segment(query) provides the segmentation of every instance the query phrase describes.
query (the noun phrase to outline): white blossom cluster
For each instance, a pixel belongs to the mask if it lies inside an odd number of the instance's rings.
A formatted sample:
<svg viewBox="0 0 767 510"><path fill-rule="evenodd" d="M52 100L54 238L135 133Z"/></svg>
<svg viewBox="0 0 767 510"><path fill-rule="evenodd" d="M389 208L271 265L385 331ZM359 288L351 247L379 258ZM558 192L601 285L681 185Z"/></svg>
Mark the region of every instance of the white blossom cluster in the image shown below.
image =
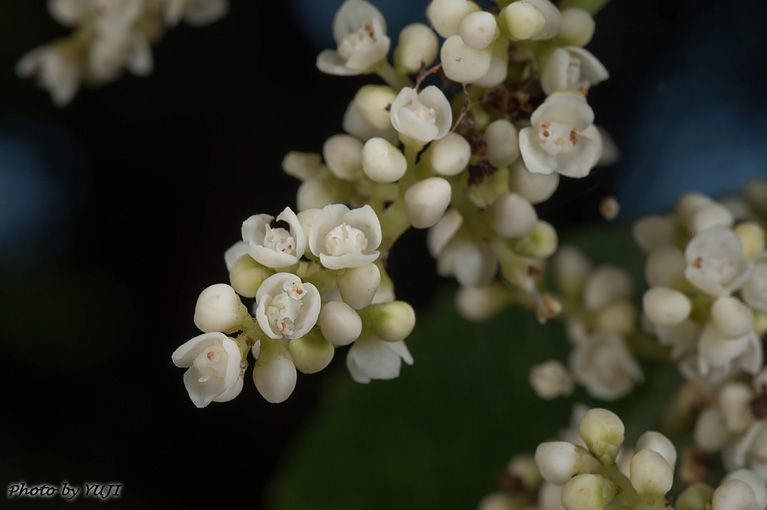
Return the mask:
<svg viewBox="0 0 767 510"><path fill-rule="evenodd" d="M229 6L228 0L47 0L48 9L52 17L62 25L73 28L73 35L33 49L18 62L16 70L18 75L24 78L35 77L41 87L48 90L54 103L61 107L72 101L82 83L94 86L108 83L118 79L125 69L138 76L150 75L153 67L151 45L161 38L166 28L172 28L182 21L193 26L202 26L218 20L227 13Z"/></svg>

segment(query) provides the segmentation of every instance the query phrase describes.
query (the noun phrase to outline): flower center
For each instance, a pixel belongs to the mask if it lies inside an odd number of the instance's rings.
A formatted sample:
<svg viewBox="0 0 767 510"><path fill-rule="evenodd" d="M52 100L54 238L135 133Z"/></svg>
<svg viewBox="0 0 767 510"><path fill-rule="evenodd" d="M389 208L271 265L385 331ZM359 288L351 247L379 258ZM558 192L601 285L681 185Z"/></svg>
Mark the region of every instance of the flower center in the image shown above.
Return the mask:
<svg viewBox="0 0 767 510"><path fill-rule="evenodd" d="M376 30L373 23L366 23L358 30L345 36L338 46L338 53L344 58L349 60L359 48L369 45L375 42L377 38Z"/></svg>
<svg viewBox="0 0 767 510"><path fill-rule="evenodd" d="M428 122L432 124L436 124L436 111L432 108L425 106L421 102L417 100L412 100L407 106L408 109L415 113L416 117L421 120Z"/></svg>
<svg viewBox="0 0 767 510"><path fill-rule="evenodd" d="M582 87L585 83L581 79L581 63L580 59L576 58L571 58L568 64L567 68L565 72L566 80L568 89L577 89Z"/></svg>
<svg viewBox="0 0 767 510"><path fill-rule="evenodd" d="M198 372L199 376L198 381L202 383L206 382L212 377L224 377L228 358L226 351L220 346L212 346L201 353L195 358L193 365Z"/></svg>
<svg viewBox="0 0 767 510"><path fill-rule="evenodd" d="M693 266L699 269L709 278L715 281L722 287L727 287L736 277L738 273L738 265L735 260L728 258L704 257L699 256L693 262Z"/></svg>
<svg viewBox="0 0 767 510"><path fill-rule="evenodd" d="M269 248L275 251L289 254L293 252L296 245L295 240L285 228L277 228L273 229L268 225L266 225L266 232L263 244L264 247Z"/></svg>
<svg viewBox="0 0 767 510"><path fill-rule="evenodd" d="M283 291L276 295L266 307L265 313L269 322L274 329L285 335L289 335L293 333L295 321L301 308L301 299L305 294L305 290L303 284L296 282L287 282L283 287Z"/></svg>
<svg viewBox="0 0 767 510"><path fill-rule="evenodd" d="M554 156L560 153L566 153L571 151L581 139L577 130L564 124L553 122L542 122L539 128L539 137L542 148L549 154Z"/></svg>
<svg viewBox="0 0 767 510"><path fill-rule="evenodd" d="M340 256L351 253L360 253L367 248L368 241L363 231L359 229L352 227L344 223L332 229L327 235L325 239L325 246L327 253L333 256Z"/></svg>

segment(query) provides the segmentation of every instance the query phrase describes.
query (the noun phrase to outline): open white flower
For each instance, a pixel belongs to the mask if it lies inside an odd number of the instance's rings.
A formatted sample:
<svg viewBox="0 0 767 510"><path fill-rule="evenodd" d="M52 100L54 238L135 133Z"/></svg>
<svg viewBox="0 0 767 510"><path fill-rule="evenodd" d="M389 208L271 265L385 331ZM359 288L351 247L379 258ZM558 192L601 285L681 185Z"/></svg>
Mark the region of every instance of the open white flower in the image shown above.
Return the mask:
<svg viewBox="0 0 767 510"><path fill-rule="evenodd" d="M405 87L398 94L391 106L390 118L392 126L402 135L424 143L434 140L443 138L449 132L452 122L452 112L450 104L442 91L435 86L429 86L418 92L412 88Z"/></svg>
<svg viewBox="0 0 767 510"><path fill-rule="evenodd" d="M609 76L608 71L594 55L582 48L575 46L567 46L553 50L546 62L541 73L541 89L548 95L561 90L588 90L591 86L606 80Z"/></svg>
<svg viewBox="0 0 767 510"><path fill-rule="evenodd" d="M55 105L64 106L70 102L74 97L80 84L82 72L80 64L66 46L59 44L53 44L36 48L23 56L16 66L16 73L23 78L29 78L35 75L40 87L48 90Z"/></svg>
<svg viewBox="0 0 767 510"><path fill-rule="evenodd" d="M300 338L310 331L317 321L320 312L321 298L318 289L310 283L303 283L299 277L290 273L277 273L264 280L256 294L256 306L254 314L259 325L266 335L274 339L284 338L291 339Z"/></svg>
<svg viewBox="0 0 767 510"><path fill-rule="evenodd" d="M569 363L573 376L578 383L584 386L592 397L604 400L614 400L626 395L633 388L634 384L643 380L643 375L641 369L629 350L623 338L616 334L601 332L597 332L589 336L586 341L576 343L571 353Z"/></svg>
<svg viewBox="0 0 767 510"><path fill-rule="evenodd" d="M377 249L382 239L382 235L380 223L376 214L370 206L366 205L361 208L351 210L343 204L332 204L323 208L312 224L308 239L309 248L313 254L319 257L323 266L333 270L358 267L374 262L379 256Z"/></svg>
<svg viewBox="0 0 767 510"><path fill-rule="evenodd" d="M724 448L723 453L723 461L727 472L742 468L747 468L752 470L763 480L767 481L767 420L762 419L755 422L737 439Z"/></svg>
<svg viewBox="0 0 767 510"><path fill-rule="evenodd" d="M316 64L320 71L330 74L346 76L353 75L358 75L368 71L386 57L390 47L390 40L386 33L386 22L382 14L371 4L363 0L346 0L335 14L333 25L333 36L337 46L337 50L324 50L319 54Z"/></svg>
<svg viewBox="0 0 767 510"><path fill-rule="evenodd" d="M243 222L241 231L243 240L248 246L250 256L262 265L272 268L282 268L296 264L303 255L306 248L306 236L296 214L287 206L275 219L289 224L289 230L280 227L272 228L270 224L275 218L267 214L253 215Z"/></svg>
<svg viewBox="0 0 767 510"><path fill-rule="evenodd" d="M722 335L712 324L708 324L704 328L698 343L698 372L704 379L712 369L716 373L734 374L740 370L753 374L757 373L762 367L762 352L761 343L756 333L752 331L738 338L728 338Z"/></svg>
<svg viewBox="0 0 767 510"><path fill-rule="evenodd" d="M243 386L243 371L241 367L241 355L236 342L225 335L217 332L210 332L198 336L188 341L176 349L172 355L172 360L175 365L182 368L189 367L184 376L184 383L192 401L199 409L205 407L211 402L225 402L233 399L239 394Z"/></svg>
<svg viewBox="0 0 767 510"><path fill-rule="evenodd" d="M393 342L387 342L379 339L373 335L364 335L355 341L349 351L346 358L347 366L352 377L358 383L368 383L374 379L393 379L399 376L402 360L409 365L413 365L413 358L403 341Z"/></svg>
<svg viewBox="0 0 767 510"><path fill-rule="evenodd" d="M600 155L600 143L590 136L593 130L585 131L593 125L594 113L581 94L563 94L550 97L534 111L531 117L532 126L523 128L519 134L519 146L524 163L531 172L545 174L558 173L565 176L578 178L586 176L596 164Z"/></svg>
<svg viewBox="0 0 767 510"><path fill-rule="evenodd" d="M753 273L754 268L751 260L742 258L743 248L739 237L729 228L722 226L716 226L708 229L695 236L688 244L685 250L685 258L687 265L685 275L688 281L700 290L712 296L719 296L729 294L739 289L746 283Z"/></svg>

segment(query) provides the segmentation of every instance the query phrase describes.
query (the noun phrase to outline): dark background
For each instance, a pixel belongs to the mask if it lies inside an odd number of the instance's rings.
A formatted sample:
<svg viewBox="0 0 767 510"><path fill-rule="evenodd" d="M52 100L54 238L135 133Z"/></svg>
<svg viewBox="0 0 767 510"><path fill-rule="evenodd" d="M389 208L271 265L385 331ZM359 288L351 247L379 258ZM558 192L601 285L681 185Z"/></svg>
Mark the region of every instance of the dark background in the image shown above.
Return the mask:
<svg viewBox="0 0 767 510"><path fill-rule="evenodd" d="M343 78L323 75L314 68L315 55L329 43L333 5L324 11L304 1L265 2L233 0L227 17L203 29L179 25L153 49L155 69L148 79L129 76L99 89L82 89L70 107L55 109L45 92L13 75L13 66L29 49L69 33L48 17L44 2L4 0L0 6L0 384L4 389L0 435L0 490L13 482L46 483L124 482L124 497L107 505L141 508L216 505L226 509L243 502L260 508L262 492L296 435L318 409L317 376L300 376L294 395L283 405L269 405L256 393L248 372L243 393L232 402L197 410L188 399L181 378L183 371L170 363L170 352L198 332L191 321L198 292L207 286L227 279L222 252L238 239L241 221L253 213L276 213L293 203L298 182L280 172L280 160L289 150L320 151L324 139L341 131L342 112L358 87L376 77ZM612 79L592 89L589 99L599 124L607 128L624 154L621 162L580 181L566 180L553 199L540 207L541 215L563 230L598 220L598 200L615 192L625 209L618 222L652 210L668 208L679 193L689 188L718 193L737 190L749 176L765 175L765 9L763 1L613 0L597 18L597 32L589 48L608 67ZM390 262L399 297L424 310L442 287L423 248L423 233L411 232L394 249ZM390 22L389 33L396 42L398 3L378 2ZM27 501L27 507L54 507L59 501ZM427 2L418 1L407 6L420 18ZM344 371L342 355L331 366Z"/></svg>

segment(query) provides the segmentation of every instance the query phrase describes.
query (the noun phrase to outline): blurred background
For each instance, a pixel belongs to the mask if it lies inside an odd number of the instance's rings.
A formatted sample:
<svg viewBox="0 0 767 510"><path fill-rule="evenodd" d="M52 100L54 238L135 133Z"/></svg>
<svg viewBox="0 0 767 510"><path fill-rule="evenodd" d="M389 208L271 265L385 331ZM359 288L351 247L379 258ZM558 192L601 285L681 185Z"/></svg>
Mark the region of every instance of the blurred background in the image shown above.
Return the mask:
<svg viewBox="0 0 767 510"><path fill-rule="evenodd" d="M198 293L208 285L228 280L222 252L239 238L241 222L250 215L294 206L298 182L281 173L280 162L289 150L321 151L324 139L341 131L342 113L358 87L376 77L339 78L320 74L313 65L318 51L331 45L331 18L341 1L293 0L266 2L232 0L229 15L209 26L195 29L181 24L153 48L155 68L150 77L125 76L107 87L81 90L70 106L57 109L33 81L16 78L13 66L29 50L70 33L51 18L43 1L7 0L0 5L0 383L5 388L0 435L0 490L21 479L29 483L124 482L123 496L108 506L138 508L249 504L257 508L422 508L445 500L450 508L471 507L497 484L496 476L515 449L530 447L566 424L571 401L552 406L536 401L526 384L528 361L540 361L560 347L561 333L554 325L541 334L518 312L482 327L463 323L448 330L437 318L450 314L450 283L437 278L419 232L408 233L392 252L390 265L399 298L412 302L423 321L410 344L417 362L398 381L351 385L341 351L325 374L300 377L293 397L277 407L264 402L250 382L235 401L197 410L186 396L181 371L169 361L172 350L198 333L191 319ZM619 162L578 181L568 180L540 212L566 235L581 225L599 225L606 233L596 252L605 261L631 248L623 226L638 215L670 208L679 194L692 189L715 194L737 191L750 177L767 175L767 65L767 8L762 0L611 1L597 17L597 30L589 49L606 65L612 77L589 93L598 124L606 128L623 154ZM392 40L405 23L423 20L427 0L377 2L388 21ZM505 344L480 343L510 330L509 321L522 322L518 336L551 335L555 344L542 350L525 343L521 354ZM622 207L615 229L598 219L599 200L615 194ZM60 500L14 500L20 508L56 507ZM359 499L361 477L369 481L369 499ZM650 383L642 391L650 395L665 391Z"/></svg>

